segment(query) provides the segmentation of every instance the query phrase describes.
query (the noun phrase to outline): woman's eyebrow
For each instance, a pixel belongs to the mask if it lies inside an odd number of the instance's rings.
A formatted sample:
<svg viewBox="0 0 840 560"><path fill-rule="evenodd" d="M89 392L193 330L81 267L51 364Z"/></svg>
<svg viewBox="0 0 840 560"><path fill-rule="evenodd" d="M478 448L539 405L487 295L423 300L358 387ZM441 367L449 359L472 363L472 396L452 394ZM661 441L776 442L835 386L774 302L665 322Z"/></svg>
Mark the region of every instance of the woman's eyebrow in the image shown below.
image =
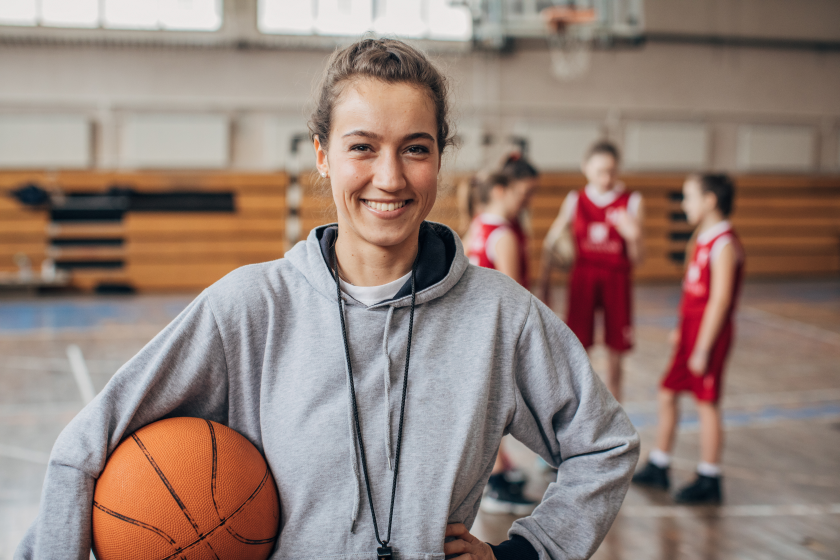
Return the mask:
<svg viewBox="0 0 840 560"><path fill-rule="evenodd" d="M353 130L341 136L344 138L352 136L358 136L368 138L375 140L382 140L382 136L374 132L362 130ZM403 142L418 139L427 139L434 142L435 140L431 134L424 132L416 132L407 135L403 138Z"/></svg>

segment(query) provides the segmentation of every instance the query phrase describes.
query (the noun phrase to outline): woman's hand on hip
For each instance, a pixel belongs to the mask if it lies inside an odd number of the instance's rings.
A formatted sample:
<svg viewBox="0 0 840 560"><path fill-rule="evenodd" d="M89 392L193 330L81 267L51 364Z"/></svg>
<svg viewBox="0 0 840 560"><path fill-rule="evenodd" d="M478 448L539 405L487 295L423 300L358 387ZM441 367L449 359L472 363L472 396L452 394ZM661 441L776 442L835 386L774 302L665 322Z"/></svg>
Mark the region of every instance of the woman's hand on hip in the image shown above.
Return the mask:
<svg viewBox="0 0 840 560"><path fill-rule="evenodd" d="M489 545L470 534L465 525L461 523L457 523L447 525L445 537L455 537L456 539L444 544L444 551L445 555L453 560L496 560L492 550Z"/></svg>

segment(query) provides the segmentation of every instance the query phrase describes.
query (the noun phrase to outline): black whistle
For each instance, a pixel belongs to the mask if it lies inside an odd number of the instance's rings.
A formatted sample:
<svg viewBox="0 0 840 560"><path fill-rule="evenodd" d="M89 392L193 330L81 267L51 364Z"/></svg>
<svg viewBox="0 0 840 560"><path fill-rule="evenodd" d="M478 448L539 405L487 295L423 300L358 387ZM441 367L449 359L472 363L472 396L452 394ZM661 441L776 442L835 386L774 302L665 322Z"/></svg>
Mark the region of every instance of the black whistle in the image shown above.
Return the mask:
<svg viewBox="0 0 840 560"><path fill-rule="evenodd" d="M377 560L393 560L392 548L387 546L377 547Z"/></svg>

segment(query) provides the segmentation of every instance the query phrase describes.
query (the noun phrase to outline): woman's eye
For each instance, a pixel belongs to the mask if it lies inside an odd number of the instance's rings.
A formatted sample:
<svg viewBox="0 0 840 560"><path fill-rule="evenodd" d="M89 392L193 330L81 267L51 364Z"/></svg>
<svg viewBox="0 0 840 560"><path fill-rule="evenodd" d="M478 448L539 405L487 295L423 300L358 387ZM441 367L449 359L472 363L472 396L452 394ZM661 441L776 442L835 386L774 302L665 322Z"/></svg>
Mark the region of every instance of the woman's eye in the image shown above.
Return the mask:
<svg viewBox="0 0 840 560"><path fill-rule="evenodd" d="M408 153L417 155L418 154L426 154L431 151L426 147L421 145L413 145L415 146L410 146L407 150Z"/></svg>
<svg viewBox="0 0 840 560"><path fill-rule="evenodd" d="M370 146L368 145L355 145L350 148L351 151L355 151L362 152L370 151Z"/></svg>

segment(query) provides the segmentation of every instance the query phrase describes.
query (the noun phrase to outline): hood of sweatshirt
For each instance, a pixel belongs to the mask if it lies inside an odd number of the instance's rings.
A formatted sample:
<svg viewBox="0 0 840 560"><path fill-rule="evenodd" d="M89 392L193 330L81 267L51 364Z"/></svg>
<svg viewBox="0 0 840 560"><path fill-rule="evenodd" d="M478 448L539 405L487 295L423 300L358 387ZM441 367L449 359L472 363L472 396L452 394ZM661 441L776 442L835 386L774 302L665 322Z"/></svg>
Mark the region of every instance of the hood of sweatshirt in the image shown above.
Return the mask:
<svg viewBox="0 0 840 560"><path fill-rule="evenodd" d="M416 273L416 305L420 305L445 295L460 279L469 265L459 238L451 229L441 224L426 221L421 224L419 235L419 249ZM329 265L331 248L338 236L336 223L312 229L306 241L298 243L286 254L286 258L297 269L317 291L329 299L334 300L336 291L335 280ZM411 283L410 278L402 287L393 299L374 304L371 308L388 305L397 308L411 306ZM365 306L352 298L343 298L345 305Z"/></svg>

